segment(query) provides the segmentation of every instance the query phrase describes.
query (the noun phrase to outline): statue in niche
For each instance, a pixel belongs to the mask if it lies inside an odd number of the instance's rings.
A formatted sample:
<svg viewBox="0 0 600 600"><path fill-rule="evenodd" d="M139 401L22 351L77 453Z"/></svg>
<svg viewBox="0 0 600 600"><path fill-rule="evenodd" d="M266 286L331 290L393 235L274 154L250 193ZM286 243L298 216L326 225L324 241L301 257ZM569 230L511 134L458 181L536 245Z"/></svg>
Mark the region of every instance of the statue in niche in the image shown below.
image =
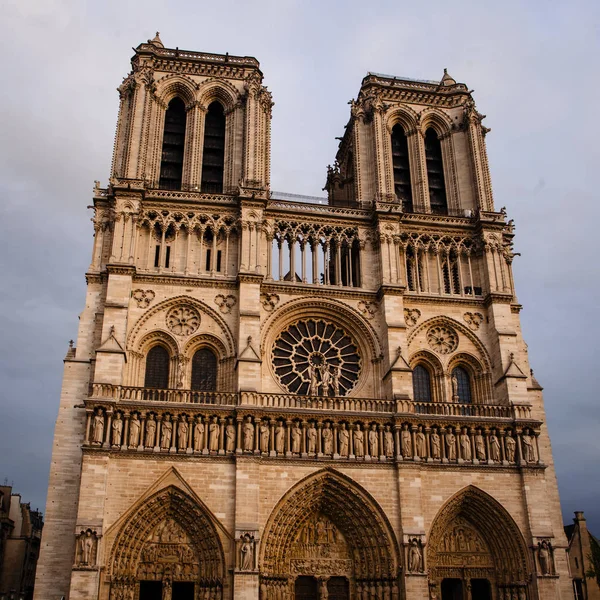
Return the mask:
<svg viewBox="0 0 600 600"><path fill-rule="evenodd" d="M233 424L231 418L229 418L225 430L225 448L226 452L234 452L235 448L235 428Z"/></svg>
<svg viewBox="0 0 600 600"><path fill-rule="evenodd" d="M377 457L379 453L378 450L378 439L377 424L373 423L368 433L369 448L370 456Z"/></svg>
<svg viewBox="0 0 600 600"><path fill-rule="evenodd" d="M309 396L319 396L319 390L320 384L318 380L318 372L317 367L311 364L309 368Z"/></svg>
<svg viewBox="0 0 600 600"><path fill-rule="evenodd" d="M467 428L463 428L462 433L460 436L460 444L462 452L462 456L463 460L468 461L472 460L471 442L470 438L467 432Z"/></svg>
<svg viewBox="0 0 600 600"><path fill-rule="evenodd" d="M440 437L436 429L434 428L431 433L430 437L431 445L431 454L433 459L439 460L441 457L441 448Z"/></svg>
<svg viewBox="0 0 600 600"><path fill-rule="evenodd" d="M385 425L384 440L384 450L386 458L393 458L394 454L394 442L393 433L391 430L390 425Z"/></svg>
<svg viewBox="0 0 600 600"><path fill-rule="evenodd" d="M401 438L402 452L404 458L410 458L413 456L412 449L412 444L411 433L408 428L408 424L404 424L401 434Z"/></svg>
<svg viewBox="0 0 600 600"><path fill-rule="evenodd" d="M499 462L500 460L500 445L499 440L496 434L496 430L492 429L489 439L490 449L490 457L492 461Z"/></svg>
<svg viewBox="0 0 600 600"><path fill-rule="evenodd" d="M173 428L173 425L169 414L166 414L163 420L161 430L161 441L160 445L161 449L169 449L171 444Z"/></svg>
<svg viewBox="0 0 600 600"><path fill-rule="evenodd" d="M451 378L452 388L452 398L453 402L458 402L460 401L459 392L459 383L457 377L453 374Z"/></svg>
<svg viewBox="0 0 600 600"><path fill-rule="evenodd" d="M340 428L338 433L339 447L339 454L342 456L348 456L349 452L349 432L346 428L346 424L341 422Z"/></svg>
<svg viewBox="0 0 600 600"><path fill-rule="evenodd" d="M334 396L336 397L340 396L340 389L341 369L341 365L336 366L331 366L331 388L332 386Z"/></svg>
<svg viewBox="0 0 600 600"><path fill-rule="evenodd" d="M323 579L321 579L319 586L319 596L320 600L328 600L329 596L329 594L327 586L327 580Z"/></svg>
<svg viewBox="0 0 600 600"><path fill-rule="evenodd" d="M140 432L141 424L137 413L132 413L129 426L129 448L136 448L139 446L140 436Z"/></svg>
<svg viewBox="0 0 600 600"><path fill-rule="evenodd" d="M547 540L543 540L542 542L538 543L538 557L541 571L542 575L551 575L551 546Z"/></svg>
<svg viewBox="0 0 600 600"><path fill-rule="evenodd" d="M446 440L446 455L449 460L456 460L456 438L451 428L449 428L445 436Z"/></svg>
<svg viewBox="0 0 600 600"><path fill-rule="evenodd" d="M331 373L327 364L325 363L320 367L321 380L322 396L329 396L329 389L331 381Z"/></svg>
<svg viewBox="0 0 600 600"><path fill-rule="evenodd" d="M423 557L421 548L418 538L413 538L410 543L409 550L408 563L410 572L419 573L423 572Z"/></svg>
<svg viewBox="0 0 600 600"><path fill-rule="evenodd" d="M205 426L202 421L202 417L198 416L194 427L193 438L194 436L193 444L193 448L195 452L199 452L202 450L203 438L205 430Z"/></svg>
<svg viewBox="0 0 600 600"><path fill-rule="evenodd" d="M188 442L188 434L189 428L186 415L182 415L181 419L178 424L178 450L186 450Z"/></svg>
<svg viewBox="0 0 600 600"><path fill-rule="evenodd" d="M269 449L270 432L269 428L269 424L265 421L261 421L260 428L259 427L260 435L260 449L261 453L268 453Z"/></svg>
<svg viewBox="0 0 600 600"><path fill-rule="evenodd" d="M277 425L275 429L275 449L277 453L281 455L284 454L285 444L285 428L282 421L278 421Z"/></svg>
<svg viewBox="0 0 600 600"><path fill-rule="evenodd" d="M316 453L317 435L317 431L315 427L313 422L311 422L307 432L308 448L308 453Z"/></svg>
<svg viewBox="0 0 600 600"><path fill-rule="evenodd" d="M522 437L524 458L526 462L535 462L536 460L535 451L533 443L533 436L530 435L530 429L525 429L522 434Z"/></svg>
<svg viewBox="0 0 600 600"><path fill-rule="evenodd" d="M360 457L364 457L364 434L362 430L360 424L356 424L356 428L354 432L354 452L355 456Z"/></svg>
<svg viewBox="0 0 600 600"><path fill-rule="evenodd" d="M507 462L513 463L515 460L516 440L512 437L512 433L510 430L506 432L505 444L506 458Z"/></svg>
<svg viewBox="0 0 600 600"><path fill-rule="evenodd" d="M146 426L145 445L148 449L154 447L156 438L156 430L157 426L155 418L152 413L148 415L146 422Z"/></svg>
<svg viewBox="0 0 600 600"><path fill-rule="evenodd" d="M92 444L98 446L102 445L104 436L104 416L103 412L101 408L97 408L96 413L93 419L93 423Z"/></svg>
<svg viewBox="0 0 600 600"><path fill-rule="evenodd" d="M415 436L416 453L417 457L422 458L427 458L427 452L426 437L424 433L421 425L419 425L418 430Z"/></svg>
<svg viewBox="0 0 600 600"><path fill-rule="evenodd" d="M485 446L485 442L482 433L482 432L479 428L475 437L475 444L476 458L480 460L485 460L486 456Z"/></svg>
<svg viewBox="0 0 600 600"><path fill-rule="evenodd" d="M296 421L293 426L291 433L292 449L292 453L296 454L300 454L301 444L302 430L301 430L298 422Z"/></svg>
<svg viewBox="0 0 600 600"><path fill-rule="evenodd" d="M112 423L112 434L111 443L113 447L119 447L121 444L123 426L123 422L121 413L117 412L114 416Z"/></svg>
<svg viewBox="0 0 600 600"><path fill-rule="evenodd" d="M254 540L248 533L240 537L241 544L240 549L240 567L242 571L252 571L254 568Z"/></svg>
<svg viewBox="0 0 600 600"><path fill-rule="evenodd" d="M330 423L326 422L322 431L323 454L328 455L333 455L333 432Z"/></svg>
<svg viewBox="0 0 600 600"><path fill-rule="evenodd" d="M219 446L219 438L220 428L218 423L218 419L215 415L209 425L209 450L212 452L218 452Z"/></svg>
<svg viewBox="0 0 600 600"><path fill-rule="evenodd" d="M84 566L92 566L94 558L94 551L97 539L95 532L88 528L85 532L81 531L79 538L79 565Z"/></svg>
<svg viewBox="0 0 600 600"><path fill-rule="evenodd" d="M251 452L253 450L254 434L254 428L251 416L248 416L246 421L243 426L243 450Z"/></svg>

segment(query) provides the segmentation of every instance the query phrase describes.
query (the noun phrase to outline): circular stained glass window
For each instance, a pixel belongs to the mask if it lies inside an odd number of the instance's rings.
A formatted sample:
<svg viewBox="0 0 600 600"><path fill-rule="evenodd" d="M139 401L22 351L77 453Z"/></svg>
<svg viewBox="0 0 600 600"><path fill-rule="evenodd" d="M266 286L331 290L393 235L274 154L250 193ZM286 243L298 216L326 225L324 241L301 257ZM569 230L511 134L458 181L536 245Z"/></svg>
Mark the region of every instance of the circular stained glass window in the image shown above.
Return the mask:
<svg viewBox="0 0 600 600"><path fill-rule="evenodd" d="M321 319L305 319L288 326L275 340L272 351L272 361L275 373L280 383L291 393L313 396L345 396L356 386L361 369L361 359L356 342L340 327Z"/></svg>

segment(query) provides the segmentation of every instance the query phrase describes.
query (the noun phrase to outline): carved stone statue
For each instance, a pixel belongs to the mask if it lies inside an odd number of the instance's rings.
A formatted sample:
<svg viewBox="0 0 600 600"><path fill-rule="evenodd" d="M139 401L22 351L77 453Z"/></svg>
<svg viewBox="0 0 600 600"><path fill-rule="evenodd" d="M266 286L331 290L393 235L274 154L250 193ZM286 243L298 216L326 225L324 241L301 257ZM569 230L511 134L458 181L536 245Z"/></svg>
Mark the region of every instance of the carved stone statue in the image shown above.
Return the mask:
<svg viewBox="0 0 600 600"><path fill-rule="evenodd" d="M132 413L129 426L129 448L136 448L139 446L140 436L140 432L141 424L137 413Z"/></svg>
<svg viewBox="0 0 600 600"><path fill-rule="evenodd" d="M282 421L278 421L277 425L275 428L275 448L276 452L280 455L284 454L285 448L285 428Z"/></svg>
<svg viewBox="0 0 600 600"><path fill-rule="evenodd" d="M173 425L170 419L170 415L166 414L164 418L162 423L161 432L161 443L160 445L161 449L169 449L171 444L173 429Z"/></svg>
<svg viewBox="0 0 600 600"><path fill-rule="evenodd" d="M155 418L153 414L149 414L146 421L146 427L145 444L146 448L151 448L155 446L156 440L156 430L157 426Z"/></svg>
<svg viewBox="0 0 600 600"><path fill-rule="evenodd" d="M540 568L542 575L551 575L551 546L547 540L544 540L538 544L538 556Z"/></svg>
<svg viewBox="0 0 600 600"><path fill-rule="evenodd" d="M104 415L102 409L98 408L95 415L93 419L92 445L96 445L98 446L102 445L104 437Z"/></svg>
<svg viewBox="0 0 600 600"><path fill-rule="evenodd" d="M415 537L410 543L408 560L409 570L411 572L423 572L423 558L421 548L418 540Z"/></svg>
<svg viewBox="0 0 600 600"><path fill-rule="evenodd" d="M369 447L370 456L377 457L379 453L378 448L379 444L377 428L377 424L372 424L370 429L368 433Z"/></svg>
<svg viewBox="0 0 600 600"><path fill-rule="evenodd" d="M340 388L341 368L341 364L336 367L332 366L330 371L331 375L331 386L333 390L334 396L338 397L340 394Z"/></svg>
<svg viewBox="0 0 600 600"><path fill-rule="evenodd" d="M338 432L339 450L339 454L344 457L348 456L349 450L349 432L346 428L346 424L341 422L340 428Z"/></svg>
<svg viewBox="0 0 600 600"><path fill-rule="evenodd" d="M240 551L240 567L242 571L252 571L254 568L254 545L253 540L249 534L246 534L240 537L241 542Z"/></svg>
<svg viewBox="0 0 600 600"><path fill-rule="evenodd" d="M214 417L209 425L209 450L213 452L218 452L219 446L219 437L220 429L217 417Z"/></svg>
<svg viewBox="0 0 600 600"><path fill-rule="evenodd" d="M530 429L524 429L522 436L523 448L524 460L527 462L535 462L536 458L535 451L533 443L533 438L530 434Z"/></svg>
<svg viewBox="0 0 600 600"><path fill-rule="evenodd" d="M364 434L361 428L360 424L357 424L354 433L353 437L354 441L354 452L355 456L360 457L364 457Z"/></svg>
<svg viewBox="0 0 600 600"><path fill-rule="evenodd" d="M485 443L481 430L477 430L477 433L475 437L475 444L476 458L480 460L485 460L486 456Z"/></svg>
<svg viewBox="0 0 600 600"><path fill-rule="evenodd" d="M84 532L82 531L79 537L80 555L79 565L83 566L93 566L94 552L96 541L96 534L90 529L88 529Z"/></svg>
<svg viewBox="0 0 600 600"><path fill-rule="evenodd" d="M319 596L320 600L328 600L329 596L329 594L327 586L327 582L324 578L320 581L319 588Z"/></svg>
<svg viewBox="0 0 600 600"><path fill-rule="evenodd" d="M235 428L230 419L229 420L225 430L225 448L226 452L234 452L235 448Z"/></svg>
<svg viewBox="0 0 600 600"><path fill-rule="evenodd" d="M307 432L307 439L308 453L316 453L317 431L313 423L311 422Z"/></svg>
<svg viewBox="0 0 600 600"><path fill-rule="evenodd" d="M328 366L329 365L325 364L320 367L322 395L327 396L329 395L329 391L331 380L331 374Z"/></svg>
<svg viewBox="0 0 600 600"><path fill-rule="evenodd" d="M449 429L445 436L446 440L446 455L448 460L456 460L456 438L452 430L453 429Z"/></svg>
<svg viewBox="0 0 600 600"><path fill-rule="evenodd" d="M427 458L426 438L421 425L419 425L415 438L416 451L416 455L420 458Z"/></svg>
<svg viewBox="0 0 600 600"><path fill-rule="evenodd" d="M202 449L203 440L205 429L204 423L202 421L202 417L198 416L194 428L193 436L194 436L193 444L193 448L195 452L200 452Z"/></svg>
<svg viewBox="0 0 600 600"><path fill-rule="evenodd" d="M188 442L188 434L189 428L187 418L184 414L178 424L178 438L177 442L179 450L186 450Z"/></svg>
<svg viewBox="0 0 600 600"><path fill-rule="evenodd" d="M301 443L302 431L300 427L298 422L296 421L292 428L291 435L292 449L292 453L299 454L301 450Z"/></svg>
<svg viewBox="0 0 600 600"><path fill-rule="evenodd" d="M309 368L309 396L319 396L319 390L320 384L318 380L317 369L313 364Z"/></svg>
<svg viewBox="0 0 600 600"><path fill-rule="evenodd" d="M496 430L494 428L491 432L489 439L490 449L490 457L492 461L499 462L500 460L500 445L499 440L496 434Z"/></svg>
<svg viewBox="0 0 600 600"><path fill-rule="evenodd" d="M243 426L243 451L253 451L254 435L254 428L251 416L248 416L246 421Z"/></svg>
<svg viewBox="0 0 600 600"><path fill-rule="evenodd" d="M460 436L460 443L462 454L463 460L468 461L472 459L471 441L466 428L463 428L462 433Z"/></svg>
<svg viewBox="0 0 600 600"><path fill-rule="evenodd" d="M453 402L458 402L460 401L459 392L459 383L457 378L456 375L452 375L451 379L452 387L452 398Z"/></svg>
<svg viewBox="0 0 600 600"><path fill-rule="evenodd" d="M408 428L408 424L404 424L402 429L401 436L402 454L404 458L412 458L413 454L412 449L412 444L411 433Z"/></svg>
<svg viewBox="0 0 600 600"><path fill-rule="evenodd" d="M266 421L262 421L259 429L260 433L260 438L259 440L261 453L269 453L269 446L270 434L269 425Z"/></svg>
<svg viewBox="0 0 600 600"><path fill-rule="evenodd" d="M391 430L390 425L386 425L384 435L384 446L385 456L388 458L393 458L394 454L394 442L393 433Z"/></svg>
<svg viewBox="0 0 600 600"><path fill-rule="evenodd" d="M512 432L509 430L506 434L505 442L506 460L511 463L515 461L515 457L516 441L512 436Z"/></svg>
<svg viewBox="0 0 600 600"><path fill-rule="evenodd" d="M439 460L441 457L441 450L440 437L438 433L437 434L437 429L433 429L430 435L431 447L431 454L433 459Z"/></svg>
<svg viewBox="0 0 600 600"><path fill-rule="evenodd" d="M114 447L119 447L121 444L122 433L123 427L123 422L121 413L117 412L114 416L112 423L112 432L111 445Z"/></svg>
<svg viewBox="0 0 600 600"><path fill-rule="evenodd" d="M323 454L328 455L333 455L333 432L329 422L325 422L322 432Z"/></svg>

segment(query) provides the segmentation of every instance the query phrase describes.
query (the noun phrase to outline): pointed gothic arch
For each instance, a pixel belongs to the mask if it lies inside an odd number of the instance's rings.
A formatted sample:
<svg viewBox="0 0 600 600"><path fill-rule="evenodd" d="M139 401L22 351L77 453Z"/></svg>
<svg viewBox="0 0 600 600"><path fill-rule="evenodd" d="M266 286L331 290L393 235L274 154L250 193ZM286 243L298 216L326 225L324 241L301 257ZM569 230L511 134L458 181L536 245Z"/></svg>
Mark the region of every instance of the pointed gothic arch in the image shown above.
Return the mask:
<svg viewBox="0 0 600 600"><path fill-rule="evenodd" d="M270 516L264 531L260 560L262 583L266 588L281 586L283 581L292 590L297 577L345 577L356 593L361 589L397 590L400 555L396 538L386 515L376 501L365 489L348 477L332 469L326 469L310 475L293 486L280 500Z"/></svg>
<svg viewBox="0 0 600 600"><path fill-rule="evenodd" d="M131 511L124 521L115 537L108 562L110 589L110 599L139 597L140 582L161 582L163 586L170 586L175 582L193 583L201 593L215 593L220 599L226 580L225 555L217 529L207 509L185 492L174 485L170 485L152 495Z"/></svg>
<svg viewBox="0 0 600 600"><path fill-rule="evenodd" d="M452 496L440 510L434 520L428 537L427 556L429 586L438 592L436 597L443 598L443 580L461 581L467 589L473 580L488 580L492 589L501 590L492 597L505 597L526 598L532 571L526 544L518 526L505 508L491 496L472 484Z"/></svg>

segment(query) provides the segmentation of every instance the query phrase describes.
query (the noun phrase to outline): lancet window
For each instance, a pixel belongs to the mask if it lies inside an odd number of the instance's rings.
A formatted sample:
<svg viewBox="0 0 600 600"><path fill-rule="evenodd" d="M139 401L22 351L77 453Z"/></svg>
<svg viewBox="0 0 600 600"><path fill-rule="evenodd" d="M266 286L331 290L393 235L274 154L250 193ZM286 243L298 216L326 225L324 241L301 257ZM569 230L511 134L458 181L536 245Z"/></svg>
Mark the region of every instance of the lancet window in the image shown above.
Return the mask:
<svg viewBox="0 0 600 600"><path fill-rule="evenodd" d="M215 355L209 348L201 348L194 355L192 361L191 389L197 391L216 391L217 373L217 360Z"/></svg>
<svg viewBox="0 0 600 600"><path fill-rule="evenodd" d="M458 366L453 369L452 374L453 400L464 404L468 404L472 402L471 385L470 374L462 367Z"/></svg>
<svg viewBox="0 0 600 600"><path fill-rule="evenodd" d="M406 135L401 125L398 124L393 127L391 136L392 150L392 161L394 177L394 191L405 212L413 212L413 207L412 188L411 183L408 144Z"/></svg>
<svg viewBox="0 0 600 600"><path fill-rule="evenodd" d="M205 120L201 183L201 191L208 193L223 193L224 162L225 146L225 117L223 107L219 102L214 102L209 105Z"/></svg>
<svg viewBox="0 0 600 600"><path fill-rule="evenodd" d="M413 370L413 393L414 401L419 402L430 402L432 398L431 376L427 368L422 365L417 365Z"/></svg>
<svg viewBox="0 0 600 600"><path fill-rule="evenodd" d="M268 268L268 277L280 281L354 287L360 287L362 278L360 258L361 250L358 232L355 228L342 228L328 227L320 228L310 225L282 223L276 225L277 229L272 239L272 251L269 257Z"/></svg>
<svg viewBox="0 0 600 600"><path fill-rule="evenodd" d="M146 358L146 362L144 386L148 388L165 389L169 388L169 368L170 358L168 350L159 344L151 348L148 353Z"/></svg>
<svg viewBox="0 0 600 600"><path fill-rule="evenodd" d="M186 126L186 110L183 102L180 98L176 97L171 100L168 106L165 116L159 188L170 190L181 190L183 168Z"/></svg>
<svg viewBox="0 0 600 600"><path fill-rule="evenodd" d="M435 214L447 214L448 210L442 157L441 144L437 134L432 128L426 130L425 139L425 152L431 212Z"/></svg>

